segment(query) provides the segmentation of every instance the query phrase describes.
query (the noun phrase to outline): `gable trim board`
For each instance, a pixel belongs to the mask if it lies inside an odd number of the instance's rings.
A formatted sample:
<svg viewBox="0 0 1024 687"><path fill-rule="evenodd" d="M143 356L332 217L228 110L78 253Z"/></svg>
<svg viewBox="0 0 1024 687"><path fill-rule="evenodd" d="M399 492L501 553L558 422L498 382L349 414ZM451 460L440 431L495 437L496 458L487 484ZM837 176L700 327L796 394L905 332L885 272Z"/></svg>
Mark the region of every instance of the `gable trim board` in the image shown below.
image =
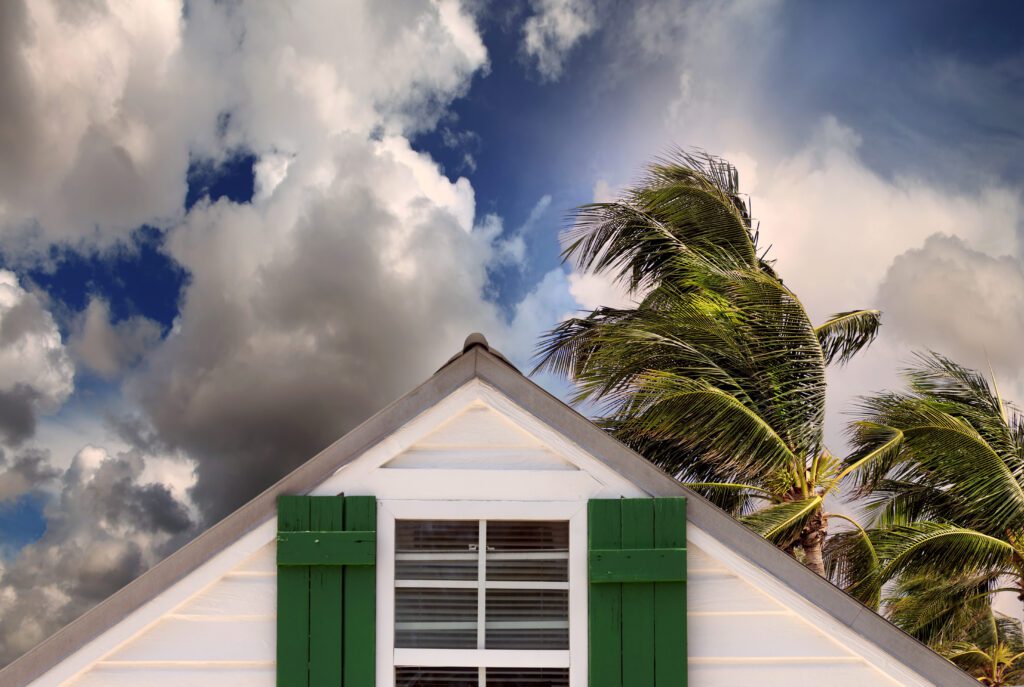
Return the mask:
<svg viewBox="0 0 1024 687"><path fill-rule="evenodd" d="M278 494L308 494L340 469L376 446L387 443L390 436L474 379L497 390L541 423L601 461L612 471L654 497L687 497L690 535L696 545L725 561L735 561L764 588L796 599L806 617L840 624L846 631L841 641L876 658L876 667L898 674L910 684L967 687L978 684L952 664L746 528L723 511L671 478L530 380L488 347L482 337L475 335L468 338L463 352L454 357L427 381L370 418L245 505L88 612L0 671L0 686L24 687L68 659L66 679L113 648L96 646L101 635L195 571L244 538L263 541L275 517ZM215 567L225 569L238 561L220 559Z"/></svg>

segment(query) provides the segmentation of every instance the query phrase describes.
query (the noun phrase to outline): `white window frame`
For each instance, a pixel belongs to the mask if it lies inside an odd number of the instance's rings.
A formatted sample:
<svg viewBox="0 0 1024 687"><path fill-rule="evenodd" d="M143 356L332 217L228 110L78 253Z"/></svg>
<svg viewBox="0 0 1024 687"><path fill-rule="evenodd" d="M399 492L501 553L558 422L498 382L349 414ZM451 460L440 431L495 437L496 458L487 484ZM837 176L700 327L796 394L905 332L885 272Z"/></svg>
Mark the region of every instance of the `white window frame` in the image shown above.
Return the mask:
<svg viewBox="0 0 1024 687"><path fill-rule="evenodd" d="M569 687L586 687L588 650L587 537L587 501L526 502L522 501L450 501L378 500L376 645L377 649L377 687L395 687L395 665L450 667L569 668ZM560 520L569 522L569 649L545 651L531 650L442 649L396 649L394 645L395 565L395 522L399 520Z"/></svg>

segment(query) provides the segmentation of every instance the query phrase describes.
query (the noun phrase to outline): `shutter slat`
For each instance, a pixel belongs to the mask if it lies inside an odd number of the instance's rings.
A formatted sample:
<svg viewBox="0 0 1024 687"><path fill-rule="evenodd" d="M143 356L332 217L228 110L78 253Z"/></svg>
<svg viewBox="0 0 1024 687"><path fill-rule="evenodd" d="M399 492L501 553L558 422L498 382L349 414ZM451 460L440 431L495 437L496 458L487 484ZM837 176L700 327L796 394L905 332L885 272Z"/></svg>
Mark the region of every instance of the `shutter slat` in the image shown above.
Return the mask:
<svg viewBox="0 0 1024 687"><path fill-rule="evenodd" d="M622 584L589 585L589 674L591 687L622 687ZM608 549L621 548L621 510L617 500L591 500L588 505L588 536L590 549Z"/></svg>
<svg viewBox="0 0 1024 687"><path fill-rule="evenodd" d="M317 565L310 568L310 687L341 687L341 676L342 611L343 605L342 586L343 568L337 565ZM344 498L333 496L310 496L310 529L328 535L341 530L343 526Z"/></svg>
<svg viewBox="0 0 1024 687"><path fill-rule="evenodd" d="M343 532L339 531L320 530L278 534L277 562L279 566L371 566L375 563L376 543L376 532L354 531Z"/></svg>
<svg viewBox="0 0 1024 687"><path fill-rule="evenodd" d="M654 685L654 585L647 583L622 585L622 613L623 653L622 666L623 682L628 685ZM654 544L654 522L653 499L625 499L620 502L622 513L622 549L651 549Z"/></svg>
<svg viewBox="0 0 1024 687"><path fill-rule="evenodd" d="M376 574L373 566L349 566L345 568L344 591L345 597L344 614L343 661L344 687L374 687L376 662L375 648L376 628ZM371 496L351 496L345 498L345 530L350 531L368 531L376 533L376 499Z"/></svg>
<svg viewBox="0 0 1024 687"><path fill-rule="evenodd" d="M686 554L685 548L597 550L589 553L589 577L591 583L624 582L628 583L643 582L685 582Z"/></svg>
<svg viewBox="0 0 1024 687"><path fill-rule="evenodd" d="M278 569L277 660L277 687L309 687L309 597L310 571L308 567L288 567ZM297 496L280 496L278 502L279 520L278 531L305 531L309 529L310 504L307 497Z"/></svg>
<svg viewBox="0 0 1024 687"><path fill-rule="evenodd" d="M654 586L655 598L655 687L685 687L687 680L687 603L685 582L656 582ZM671 549L684 548L683 569L685 573L686 519L685 499L654 499L655 547Z"/></svg>

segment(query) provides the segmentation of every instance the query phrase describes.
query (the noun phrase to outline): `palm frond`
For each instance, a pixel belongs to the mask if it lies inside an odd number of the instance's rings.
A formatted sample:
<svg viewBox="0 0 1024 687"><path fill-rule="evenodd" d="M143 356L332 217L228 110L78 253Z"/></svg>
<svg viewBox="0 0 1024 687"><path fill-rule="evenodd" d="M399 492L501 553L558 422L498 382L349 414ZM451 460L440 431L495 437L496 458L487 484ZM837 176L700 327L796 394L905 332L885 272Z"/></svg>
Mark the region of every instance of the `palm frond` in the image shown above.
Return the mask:
<svg viewBox="0 0 1024 687"><path fill-rule="evenodd" d="M834 314L827 321L815 328L816 333L821 346L826 363L831 364L835 362L845 364L858 352L872 343L877 336L881 326L881 312L877 310L855 310Z"/></svg>
<svg viewBox="0 0 1024 687"><path fill-rule="evenodd" d="M829 519L842 519L853 525L853 529L833 533L826 540L823 551L827 577L849 594L871 608L877 609L881 600L881 587L879 583L880 563L874 544L866 530L854 519L837 513L830 513Z"/></svg>
<svg viewBox="0 0 1024 687"><path fill-rule="evenodd" d="M766 539L783 547L792 544L800 534L803 529L821 508L822 499L819 495L811 498L774 505L741 519L743 523Z"/></svg>
<svg viewBox="0 0 1024 687"><path fill-rule="evenodd" d="M732 515L737 516L745 515L766 502L772 502L776 499L770 491L753 485L717 482L690 482L683 480L686 485Z"/></svg>
<svg viewBox="0 0 1024 687"><path fill-rule="evenodd" d="M1018 457L1021 450L1014 429L1005 425L998 401L987 393L986 381L938 357L916 372L911 382L912 394L882 393L861 400L861 412L864 419L851 426L852 462L882 447L898 432L903 436L900 443L892 442L884 455L868 464L858 474L860 494L877 489L882 480L920 486L941 494L949 509L942 517L990 534L1024 527L1024 468Z"/></svg>
<svg viewBox="0 0 1024 687"><path fill-rule="evenodd" d="M707 383L662 371L651 371L636 377L635 386L621 393L616 434L631 442L641 438L652 441L671 441L731 469L739 479L730 481L757 481L768 478L775 472L803 465L803 460L793 452L782 437L757 412L746 406L737 398ZM678 466L670 462L659 465L671 473L678 473Z"/></svg>
<svg viewBox="0 0 1024 687"><path fill-rule="evenodd" d="M735 169L725 161L700 152L675 151L648 167L646 177L615 202L584 205L575 211L563 254L563 258L574 260L582 270L597 272L608 272L634 290L656 285L664 276L662 269L675 255L694 253L715 259L726 258L753 267L758 265L757 252L746 207L737 194Z"/></svg>
<svg viewBox="0 0 1024 687"><path fill-rule="evenodd" d="M978 574L1001 574L1009 571L1018 553L1012 545L1000 539L966 528L939 522L920 522L912 525L896 527L874 533L873 538L878 555L883 561L881 576L883 581L891 580L901 575L937 574L956 577Z"/></svg>
<svg viewBox="0 0 1024 687"><path fill-rule="evenodd" d="M933 646L965 641L983 641L986 645L995 639L983 637L992 618L991 606L998 582L997 577L985 572L949 578L933 575L912 575L901 578L884 601L886 614L893 623L917 639Z"/></svg>

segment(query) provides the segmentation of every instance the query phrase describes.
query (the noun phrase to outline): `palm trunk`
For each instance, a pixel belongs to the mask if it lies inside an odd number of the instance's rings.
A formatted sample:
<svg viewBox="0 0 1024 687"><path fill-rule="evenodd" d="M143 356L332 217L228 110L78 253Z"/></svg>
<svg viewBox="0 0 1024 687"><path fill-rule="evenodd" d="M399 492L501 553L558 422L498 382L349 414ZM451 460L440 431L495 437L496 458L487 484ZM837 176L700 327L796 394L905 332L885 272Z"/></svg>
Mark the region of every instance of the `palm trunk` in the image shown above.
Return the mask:
<svg viewBox="0 0 1024 687"><path fill-rule="evenodd" d="M823 558L823 546L827 533L827 516L819 509L804 528L801 533L799 542L804 554L804 563L810 570L823 577L825 576L825 568Z"/></svg>

